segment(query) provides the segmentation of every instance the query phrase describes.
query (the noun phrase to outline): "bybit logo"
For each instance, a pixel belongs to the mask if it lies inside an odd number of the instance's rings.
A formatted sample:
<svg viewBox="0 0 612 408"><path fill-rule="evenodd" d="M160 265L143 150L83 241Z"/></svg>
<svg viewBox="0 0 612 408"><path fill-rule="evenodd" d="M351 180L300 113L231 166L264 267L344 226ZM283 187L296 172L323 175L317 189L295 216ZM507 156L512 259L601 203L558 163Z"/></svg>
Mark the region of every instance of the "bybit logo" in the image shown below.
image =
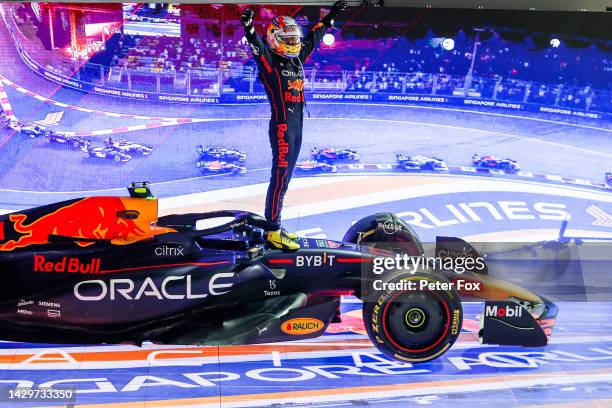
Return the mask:
<svg viewBox="0 0 612 408"><path fill-rule="evenodd" d="M334 265L335 255L327 255L325 252L323 255L303 256L296 256L295 263L297 267L316 267L326 265L331 266Z"/></svg>

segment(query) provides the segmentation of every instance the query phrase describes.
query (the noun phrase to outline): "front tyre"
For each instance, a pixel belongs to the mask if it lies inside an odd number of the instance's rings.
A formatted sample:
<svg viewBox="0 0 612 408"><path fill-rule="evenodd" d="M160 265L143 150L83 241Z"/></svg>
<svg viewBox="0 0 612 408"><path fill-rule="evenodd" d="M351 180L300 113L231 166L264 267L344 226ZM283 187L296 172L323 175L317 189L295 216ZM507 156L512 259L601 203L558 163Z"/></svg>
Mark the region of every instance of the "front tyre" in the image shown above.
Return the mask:
<svg viewBox="0 0 612 408"><path fill-rule="evenodd" d="M364 300L363 307L364 324L369 337L376 348L389 357L412 363L421 363L437 358L450 349L459 336L462 320L462 307L457 293L453 290L408 289L411 281L418 289L422 281L428 284L449 284L445 278L425 274L402 274L385 281L403 284L407 289L381 290L371 294L371 298Z"/></svg>

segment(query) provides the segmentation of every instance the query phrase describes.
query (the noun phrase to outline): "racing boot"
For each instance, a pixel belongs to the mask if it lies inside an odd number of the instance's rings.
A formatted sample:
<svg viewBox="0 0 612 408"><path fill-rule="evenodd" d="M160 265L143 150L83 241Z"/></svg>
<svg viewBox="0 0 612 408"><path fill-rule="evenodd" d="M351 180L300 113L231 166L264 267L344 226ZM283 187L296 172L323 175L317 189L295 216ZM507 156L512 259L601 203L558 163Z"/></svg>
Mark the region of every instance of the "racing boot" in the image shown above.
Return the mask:
<svg viewBox="0 0 612 408"><path fill-rule="evenodd" d="M281 233L291 240L295 240L294 241L298 239L298 235L296 233L290 232L283 227L281 225Z"/></svg>
<svg viewBox="0 0 612 408"><path fill-rule="evenodd" d="M266 234L266 239L269 244L275 248L280 249L286 251L293 251L299 249L300 245L286 235L282 228L274 231L268 231Z"/></svg>

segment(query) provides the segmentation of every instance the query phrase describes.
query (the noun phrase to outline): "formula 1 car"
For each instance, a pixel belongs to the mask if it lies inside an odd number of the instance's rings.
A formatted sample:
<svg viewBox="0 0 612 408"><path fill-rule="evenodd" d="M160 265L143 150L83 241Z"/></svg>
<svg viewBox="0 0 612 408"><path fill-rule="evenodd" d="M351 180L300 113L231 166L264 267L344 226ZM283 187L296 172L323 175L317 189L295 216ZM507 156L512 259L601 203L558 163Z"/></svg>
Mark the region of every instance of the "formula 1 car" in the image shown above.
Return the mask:
<svg viewBox="0 0 612 408"><path fill-rule="evenodd" d="M472 165L478 168L497 169L513 172L520 170L519 164L514 160L506 158L507 159L502 159L492 155L479 156L477 153L472 156Z"/></svg>
<svg viewBox="0 0 612 408"><path fill-rule="evenodd" d="M449 169L446 164L441 158L423 156L423 155L410 156L399 153L396 156L399 167L405 170L424 170L445 171Z"/></svg>
<svg viewBox="0 0 612 408"><path fill-rule="evenodd" d="M44 128L40 126L30 123L22 123L20 127L19 132L31 138L35 138L44 135L46 132Z"/></svg>
<svg viewBox="0 0 612 408"><path fill-rule="evenodd" d="M246 167L231 163L220 161L197 161L196 166L205 174L245 174L247 170Z"/></svg>
<svg viewBox="0 0 612 408"><path fill-rule="evenodd" d="M612 187L612 172L607 172L605 175L605 181L607 185Z"/></svg>
<svg viewBox="0 0 612 408"><path fill-rule="evenodd" d="M98 158L111 159L117 162L127 162L131 160L131 156L121 151L111 147L106 146L102 147L83 146L81 149L85 153L87 158Z"/></svg>
<svg viewBox="0 0 612 408"><path fill-rule="evenodd" d="M105 140L105 146L119 151L128 154L139 154L143 156L148 156L153 152L154 148L152 145L140 144L126 139L116 140L109 138Z"/></svg>
<svg viewBox="0 0 612 408"><path fill-rule="evenodd" d="M13 130L18 132L21 130L22 124L18 121L5 116L1 116L0 119L0 126L5 130Z"/></svg>
<svg viewBox="0 0 612 408"><path fill-rule="evenodd" d="M46 143L54 143L68 145L72 146L79 149L82 149L90 146L91 142L87 139L83 137L56 132L51 131L47 131L44 135Z"/></svg>
<svg viewBox="0 0 612 408"><path fill-rule="evenodd" d="M318 149L320 148L312 147L311 150L311 158L316 161L331 164L342 162L358 162L360 158L359 154L356 151L344 149L328 148Z"/></svg>
<svg viewBox="0 0 612 408"><path fill-rule="evenodd" d="M205 147L201 145L197 145L196 149L199 154L199 161L207 161L216 160L228 162L239 162L241 163L246 161L247 157L246 153L241 151L231 149L227 149L219 146L211 146Z"/></svg>
<svg viewBox="0 0 612 408"><path fill-rule="evenodd" d="M337 167L326 163L319 162L312 160L305 160L307 161L298 162L295 167L295 171L302 173L337 173Z"/></svg>
<svg viewBox="0 0 612 408"><path fill-rule="evenodd" d="M526 289L490 276L486 268L462 271L434 266L409 271L393 268L382 274L376 268L401 255L421 258L425 249L412 229L392 213L380 213L363 218L351 226L341 241L299 238L300 249L288 253L268 247L263 234L268 221L253 213L229 210L157 217L158 202L145 183L131 184L128 197L109 196L80 198L0 216L0 340L55 343L143 343L222 345L263 343L306 339L321 336L332 322L339 322L340 295L353 294L363 300L364 325L373 344L384 354L404 362L424 362L441 356L457 340L462 324L462 299L486 298L479 336L484 343L519 345L533 347L546 345L558 309L553 303ZM452 257L467 256L473 248L462 239L438 237L435 253ZM460 289L462 281L480 289Z"/></svg>
<svg viewBox="0 0 612 408"><path fill-rule="evenodd" d="M1 125L4 130L11 130L22 133L32 138L35 138L44 134L45 132L44 128L34 124L21 122L17 120L9 118L5 116L1 120Z"/></svg>

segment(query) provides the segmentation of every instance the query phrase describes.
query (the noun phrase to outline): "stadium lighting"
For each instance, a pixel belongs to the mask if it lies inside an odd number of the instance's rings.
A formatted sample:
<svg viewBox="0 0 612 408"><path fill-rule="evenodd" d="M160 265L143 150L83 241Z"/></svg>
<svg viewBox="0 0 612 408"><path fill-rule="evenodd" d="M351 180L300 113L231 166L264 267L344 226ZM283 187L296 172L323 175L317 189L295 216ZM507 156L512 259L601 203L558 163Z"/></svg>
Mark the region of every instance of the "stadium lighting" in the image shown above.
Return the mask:
<svg viewBox="0 0 612 408"><path fill-rule="evenodd" d="M561 43L559 39L558 38L554 38L550 40L550 45L554 48L555 48L559 47Z"/></svg>
<svg viewBox="0 0 612 408"><path fill-rule="evenodd" d="M328 33L324 35L322 40L325 45L330 46L334 44L335 42L335 37L333 34L329 33Z"/></svg>
<svg viewBox="0 0 612 408"><path fill-rule="evenodd" d="M454 40L450 38L447 38L443 40L442 45L443 49L447 50L448 51L453 50L455 46L455 42Z"/></svg>

